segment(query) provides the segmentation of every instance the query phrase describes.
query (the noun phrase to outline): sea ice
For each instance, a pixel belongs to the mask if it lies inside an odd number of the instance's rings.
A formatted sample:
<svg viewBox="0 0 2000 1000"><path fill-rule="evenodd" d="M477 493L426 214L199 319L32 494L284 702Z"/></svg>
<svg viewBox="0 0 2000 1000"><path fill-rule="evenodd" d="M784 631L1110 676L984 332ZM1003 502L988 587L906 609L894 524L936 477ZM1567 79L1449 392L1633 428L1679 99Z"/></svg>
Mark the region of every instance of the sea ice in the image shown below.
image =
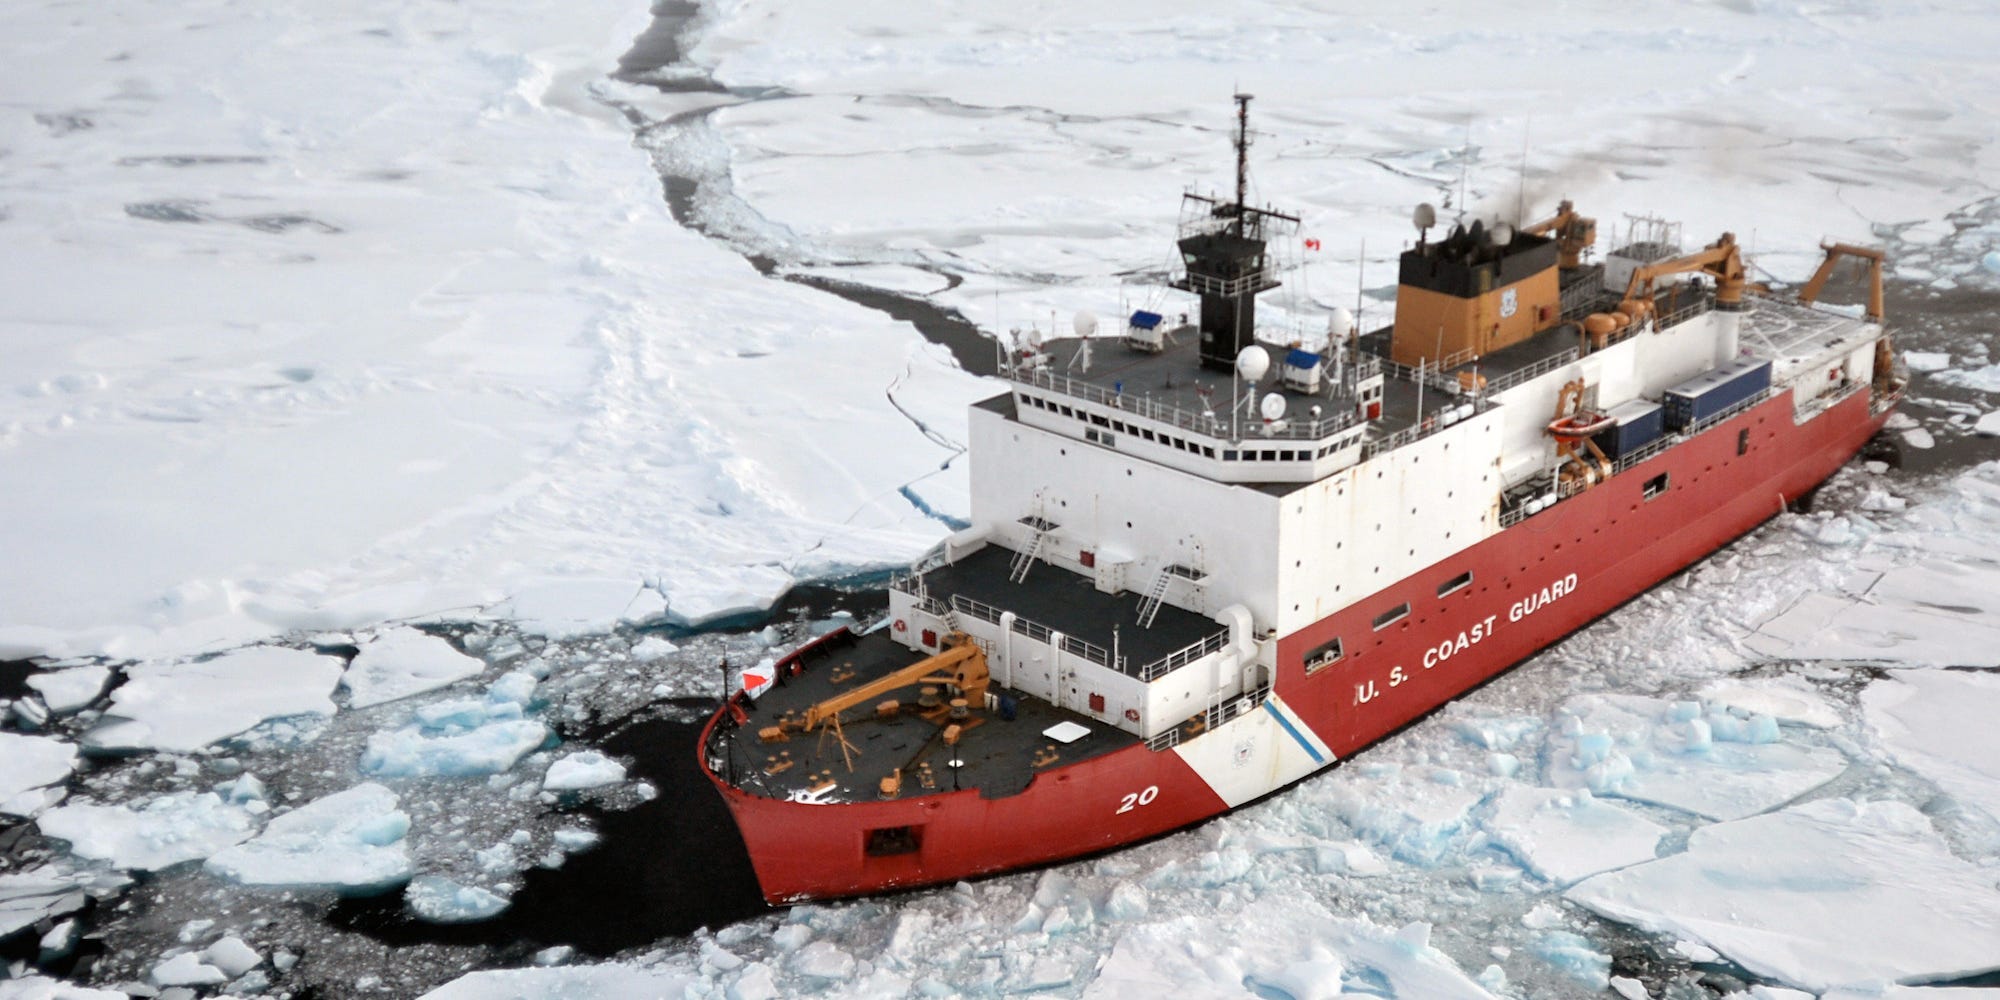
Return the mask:
<svg viewBox="0 0 2000 1000"><path fill-rule="evenodd" d="M506 611L508 616L527 634L559 639L609 632L623 621L645 590L638 579L555 579L525 584L515 592ZM648 612L638 615L641 620L649 616Z"/></svg>
<svg viewBox="0 0 2000 1000"><path fill-rule="evenodd" d="M591 789L619 783L626 779L625 765L596 751L582 751L562 757L550 764L543 783L544 789L560 791Z"/></svg>
<svg viewBox="0 0 2000 1000"><path fill-rule="evenodd" d="M447 686L456 681L478 675L484 668L484 662L460 652L447 640L408 628L397 628L382 632L361 646L343 676L341 684L350 691L350 708L365 708Z"/></svg>
<svg viewBox="0 0 2000 1000"><path fill-rule="evenodd" d="M129 879L119 874L71 872L54 866L45 866L25 871L0 874L0 938L6 938L43 920L66 915L82 908L92 893L113 891L129 883Z"/></svg>
<svg viewBox="0 0 2000 1000"><path fill-rule="evenodd" d="M1943 371L1951 366L1951 356L1947 353L1937 353L1912 351L1904 353L1904 359L1910 371L1921 373L1933 373Z"/></svg>
<svg viewBox="0 0 2000 1000"><path fill-rule="evenodd" d="M242 884L281 887L329 887L357 892L400 885L409 878L413 867L402 842L409 827L409 817L398 808L397 794L378 784L366 783L313 801L270 821L261 835L209 857L207 871Z"/></svg>
<svg viewBox="0 0 2000 1000"><path fill-rule="evenodd" d="M203 986L218 985L228 981L229 977L216 967L203 963L199 954L190 952L181 954L155 965L151 971L150 978L160 986Z"/></svg>
<svg viewBox="0 0 2000 1000"><path fill-rule="evenodd" d="M611 962L601 965L480 971L468 974L423 995L420 1000L621 1000L650 1000L680 996L701 986L697 978L686 973Z"/></svg>
<svg viewBox="0 0 2000 1000"><path fill-rule="evenodd" d="M395 730L370 735L360 763L363 773L384 777L445 777L495 774L509 770L522 757L542 747L551 734L546 724L521 717L537 686L533 675L516 669L496 679L483 697L456 699L425 705L415 710L413 723Z"/></svg>
<svg viewBox="0 0 2000 1000"><path fill-rule="evenodd" d="M166 663L145 663L127 667L127 680L114 691L103 720L84 735L86 745L106 749L196 750L251 728L268 719L311 714L330 716L337 710L330 697L344 667L338 659L301 650L278 647L248 647L209 658Z"/></svg>
<svg viewBox="0 0 2000 1000"><path fill-rule="evenodd" d="M49 737L0 732L0 814L31 815L45 803L44 795L26 793L67 779L77 764L77 750L74 745Z"/></svg>
<svg viewBox="0 0 2000 1000"><path fill-rule="evenodd" d="M1684 853L1591 878L1568 890L1566 897L1605 916L1651 931L1699 941L1754 973L1812 991L1871 980L1947 979L2000 968L2000 935L1973 930L2000 927L2000 897L1990 872L1957 859L1923 815L1902 802L1829 799L1694 831Z"/></svg>
<svg viewBox="0 0 2000 1000"><path fill-rule="evenodd" d="M1702 687L1697 694L1704 703L1748 714L1820 729L1832 729L1842 724L1842 716L1834 704L1804 682L1790 677L1762 679L1730 679L1714 681Z"/></svg>
<svg viewBox="0 0 2000 1000"><path fill-rule="evenodd" d="M1485 826L1493 841L1510 852L1539 877L1565 886L1592 874L1652 859L1659 841L1669 830L1624 808L1594 799L1586 789L1562 790L1509 785L1495 797Z"/></svg>
<svg viewBox="0 0 2000 1000"><path fill-rule="evenodd" d="M1327 973L1340 969L1340 981L1373 982L1395 997L1491 999L1491 994L1460 971L1450 959L1429 945L1429 926L1419 922L1394 931L1366 920L1335 916L1311 898L1276 892L1253 900L1239 912L1192 915L1129 926L1121 932L1082 994L1085 998L1174 997L1178 1000L1205 1000L1243 997L1249 982L1270 985L1295 980L1323 990L1328 986Z"/></svg>
<svg viewBox="0 0 2000 1000"><path fill-rule="evenodd" d="M1589 788L1592 792L1669 806L1714 819L1734 819L1758 813L1791 800L1841 774L1848 762L1838 750L1776 742L1780 732L1768 716L1741 717L1720 709L1705 712L1698 702L1671 704L1660 699L1630 695L1587 695L1572 699L1558 713L1559 724L1549 732L1544 753L1549 782L1561 788Z"/></svg>
<svg viewBox="0 0 2000 1000"><path fill-rule="evenodd" d="M44 977L31 975L23 978L0 980L0 1000L131 1000L130 994L120 991L94 989Z"/></svg>
<svg viewBox="0 0 2000 1000"><path fill-rule="evenodd" d="M2000 821L2000 725L2000 675L1957 671L1926 671L1906 670L1870 684L1860 697L1868 721L1898 762L1935 782L1942 791Z"/></svg>
<svg viewBox="0 0 2000 1000"><path fill-rule="evenodd" d="M2000 409L1982 415L1974 425L1974 432L1982 436L1993 437L2000 437Z"/></svg>
<svg viewBox="0 0 2000 1000"><path fill-rule="evenodd" d="M50 810L37 821L44 835L68 841L72 854L128 870L151 871L207 857L249 838L257 832L258 818L246 807L229 804L214 792L185 792L162 795L138 807L73 803Z"/></svg>
<svg viewBox="0 0 2000 1000"><path fill-rule="evenodd" d="M1950 560L1931 554L1909 564L1876 569L1858 568L1840 582L1837 592L1811 592L1759 625L1744 645L1767 656L1795 659L1847 659L1917 665L2000 666L2000 568L1969 559ZM1921 553L1938 551L1960 533L1951 531L1939 534L1913 533L1896 541ZM1984 481L1976 473L1961 480L1969 488ZM1945 513L1928 505L1921 515L1933 518ZM1978 511L1969 503L1967 515Z"/></svg>
<svg viewBox="0 0 2000 1000"><path fill-rule="evenodd" d="M2000 363L1977 368L1952 370L1939 373L1936 377L1941 381L1966 388L1989 393L2000 393Z"/></svg>
<svg viewBox="0 0 2000 1000"><path fill-rule="evenodd" d="M463 885L445 877L426 875L412 880L405 889L405 902L422 919L435 923L461 923L482 921L497 915L508 907L510 899L480 887Z"/></svg>
<svg viewBox="0 0 2000 1000"><path fill-rule="evenodd" d="M110 667L92 664L34 673L26 679L26 684L38 693L50 711L59 715L69 714L86 707L102 693L111 673Z"/></svg>
<svg viewBox="0 0 2000 1000"><path fill-rule="evenodd" d="M262 956L239 937L231 935L221 938L202 951L201 957L204 962L220 970L230 979L236 979L262 963Z"/></svg>

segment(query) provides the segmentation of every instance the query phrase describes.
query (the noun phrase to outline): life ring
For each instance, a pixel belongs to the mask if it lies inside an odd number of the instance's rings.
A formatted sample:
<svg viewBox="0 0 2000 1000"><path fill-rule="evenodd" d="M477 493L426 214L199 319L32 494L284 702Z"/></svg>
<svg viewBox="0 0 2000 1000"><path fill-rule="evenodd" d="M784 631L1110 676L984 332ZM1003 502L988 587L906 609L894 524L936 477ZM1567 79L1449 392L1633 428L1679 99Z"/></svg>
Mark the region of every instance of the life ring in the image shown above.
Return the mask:
<svg viewBox="0 0 2000 1000"><path fill-rule="evenodd" d="M907 632L908 628L907 624L903 619L899 619L894 622L894 630L899 633Z"/></svg>
<svg viewBox="0 0 2000 1000"><path fill-rule="evenodd" d="M1138 722L1141 716L1137 709L1129 708L1124 711L1125 718L1129 721Z"/></svg>

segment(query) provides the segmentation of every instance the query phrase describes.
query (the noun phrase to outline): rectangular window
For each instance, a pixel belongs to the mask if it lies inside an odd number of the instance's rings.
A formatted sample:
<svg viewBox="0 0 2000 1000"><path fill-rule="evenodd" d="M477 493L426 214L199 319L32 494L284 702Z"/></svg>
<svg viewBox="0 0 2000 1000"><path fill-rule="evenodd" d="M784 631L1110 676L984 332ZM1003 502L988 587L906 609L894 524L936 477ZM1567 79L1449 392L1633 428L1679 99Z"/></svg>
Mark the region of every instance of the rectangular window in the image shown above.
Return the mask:
<svg viewBox="0 0 2000 1000"><path fill-rule="evenodd" d="M1091 414L1087 417L1091 422L1101 427L1108 427L1110 422L1108 418L1102 415L1095 414Z"/></svg>
<svg viewBox="0 0 2000 1000"><path fill-rule="evenodd" d="M1155 440L1155 435L1153 431L1149 429L1143 429L1141 432L1143 439L1150 442Z"/></svg>
<svg viewBox="0 0 2000 1000"><path fill-rule="evenodd" d="M1406 617L1410 611L1410 605L1406 602L1394 607L1377 616L1373 622L1374 629L1379 631Z"/></svg>
<svg viewBox="0 0 2000 1000"><path fill-rule="evenodd" d="M1737 454L1741 456L1745 455L1749 449L1750 441L1750 431L1748 428L1740 429L1737 444Z"/></svg>
<svg viewBox="0 0 2000 1000"><path fill-rule="evenodd" d="M1313 674L1339 661L1343 657L1342 641L1337 637L1329 642L1307 652L1304 657L1304 668L1307 675Z"/></svg>
<svg viewBox="0 0 2000 1000"><path fill-rule="evenodd" d="M1649 501L1667 492L1669 485L1669 474L1664 472L1645 481L1642 488L1642 498Z"/></svg>
<svg viewBox="0 0 2000 1000"><path fill-rule="evenodd" d="M1057 410L1061 416L1067 418L1073 415L1072 409L1066 405L1058 405Z"/></svg>
<svg viewBox="0 0 2000 1000"><path fill-rule="evenodd" d="M1223 453L1223 461L1236 461L1239 457L1238 452L1231 450L1225 450Z"/></svg>
<svg viewBox="0 0 2000 1000"><path fill-rule="evenodd" d="M1213 459L1215 456L1215 449L1211 446L1202 446L1201 451L1204 457Z"/></svg>
<svg viewBox="0 0 2000 1000"><path fill-rule="evenodd" d="M1441 598L1470 586L1474 575L1468 571L1445 582L1438 587L1437 594Z"/></svg>
<svg viewBox="0 0 2000 1000"><path fill-rule="evenodd" d="M1261 459L1264 461L1277 461L1277 452L1274 450L1266 450L1261 452Z"/></svg>

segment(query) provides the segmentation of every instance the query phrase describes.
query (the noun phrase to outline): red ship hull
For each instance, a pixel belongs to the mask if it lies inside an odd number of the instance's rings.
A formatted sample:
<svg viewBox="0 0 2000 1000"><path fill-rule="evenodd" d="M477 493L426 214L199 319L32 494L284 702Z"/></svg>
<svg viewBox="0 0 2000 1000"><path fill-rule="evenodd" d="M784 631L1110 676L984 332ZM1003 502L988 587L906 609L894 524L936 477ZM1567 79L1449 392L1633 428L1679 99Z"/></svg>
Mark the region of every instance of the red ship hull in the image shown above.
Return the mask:
<svg viewBox="0 0 2000 1000"><path fill-rule="evenodd" d="M1828 478L1879 430L1888 412L1872 413L1866 391L1853 394L1801 426L1793 424L1791 395L1783 392L1625 472L1279 641L1274 693L1339 758L1357 752L1507 669L1749 531ZM701 762L732 810L766 898L772 903L849 896L952 881L1082 856L1178 829L1228 810L1229 805L1177 752L1140 745L1041 773L1021 794L990 800L971 790L893 801L817 805L756 796L732 787ZM883 858L864 850L870 830L911 827L917 849ZM1307 676L1302 655L1339 636L1348 652L1340 661ZM1382 611L1407 601L1411 612L1380 631L1372 623ZM1440 598L1439 585L1469 572L1471 583ZM1665 473L1666 489L1648 500L1643 485ZM1158 789L1144 808L1131 808L1135 792Z"/></svg>

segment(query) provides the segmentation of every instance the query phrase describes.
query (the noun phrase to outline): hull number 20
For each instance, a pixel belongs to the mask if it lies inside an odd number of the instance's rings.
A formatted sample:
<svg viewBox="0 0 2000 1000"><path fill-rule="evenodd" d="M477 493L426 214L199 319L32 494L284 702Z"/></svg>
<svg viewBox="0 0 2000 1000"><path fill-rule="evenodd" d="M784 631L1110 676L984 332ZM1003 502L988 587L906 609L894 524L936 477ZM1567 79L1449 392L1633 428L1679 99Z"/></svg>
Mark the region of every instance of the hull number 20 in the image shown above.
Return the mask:
<svg viewBox="0 0 2000 1000"><path fill-rule="evenodd" d="M1142 791L1135 793L1128 793L1123 796L1121 805L1116 811L1119 815L1131 811L1137 806L1147 806L1157 798L1159 791L1158 787L1149 785Z"/></svg>

